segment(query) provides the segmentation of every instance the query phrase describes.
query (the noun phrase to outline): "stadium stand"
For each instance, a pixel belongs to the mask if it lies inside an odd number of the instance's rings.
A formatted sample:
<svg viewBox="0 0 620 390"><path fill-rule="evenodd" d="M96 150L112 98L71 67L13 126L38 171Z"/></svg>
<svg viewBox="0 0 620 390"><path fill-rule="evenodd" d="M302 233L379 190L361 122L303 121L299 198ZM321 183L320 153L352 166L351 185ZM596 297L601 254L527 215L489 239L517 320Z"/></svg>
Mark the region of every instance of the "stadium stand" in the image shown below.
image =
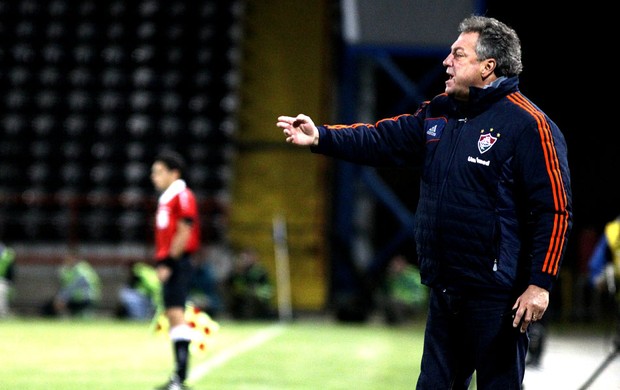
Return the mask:
<svg viewBox="0 0 620 390"><path fill-rule="evenodd" d="M187 179L204 203L227 201L231 176L230 161L233 154L232 136L237 124L240 35L240 2L143 0L135 2L119 1L102 2L90 0L15 1L1 0L0 5L0 23L4 36L13 38L0 41L0 60L4 69L0 74L0 170L2 206L0 229L6 241L53 242L72 239L81 242L144 242L150 240L150 231L144 226L151 213L153 192L149 177L151 160L162 148L175 148L188 156L191 168ZM215 217L204 213L205 224ZM208 206L208 210L217 211L223 208Z"/></svg>
<svg viewBox="0 0 620 390"><path fill-rule="evenodd" d="M243 5L242 1L184 0L97 1L93 0L0 0L0 30L5 38L0 43L0 237L20 250L18 273L24 285L35 284L56 265L65 248L72 246L88 247L86 257L105 272L103 282L116 280L124 262L148 257L152 236L150 222L157 198L150 181L150 164L160 149L173 148L186 155L191 169L186 178L196 193L201 205L205 238L211 242L219 240L226 231L226 213L232 176L233 139L237 126L238 93ZM17 304L34 305L38 298L36 289L18 287Z"/></svg>

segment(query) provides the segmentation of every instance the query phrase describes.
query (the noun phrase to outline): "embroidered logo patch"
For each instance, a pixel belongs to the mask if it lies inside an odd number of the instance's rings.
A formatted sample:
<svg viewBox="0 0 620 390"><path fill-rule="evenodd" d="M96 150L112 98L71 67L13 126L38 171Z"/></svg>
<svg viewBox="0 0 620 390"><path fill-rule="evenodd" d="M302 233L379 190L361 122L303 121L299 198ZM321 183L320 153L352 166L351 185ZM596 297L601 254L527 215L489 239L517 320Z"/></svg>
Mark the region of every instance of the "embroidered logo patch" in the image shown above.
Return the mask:
<svg viewBox="0 0 620 390"><path fill-rule="evenodd" d="M481 154L485 153L486 152L491 149L501 135L498 132L497 137L492 136L490 133L494 131L491 128L489 133L484 134L484 130L481 130L481 134L478 140L478 149Z"/></svg>
<svg viewBox="0 0 620 390"><path fill-rule="evenodd" d="M444 128L445 128L446 122L445 118L427 118L424 123L426 136L426 142L432 141L436 141L440 138Z"/></svg>

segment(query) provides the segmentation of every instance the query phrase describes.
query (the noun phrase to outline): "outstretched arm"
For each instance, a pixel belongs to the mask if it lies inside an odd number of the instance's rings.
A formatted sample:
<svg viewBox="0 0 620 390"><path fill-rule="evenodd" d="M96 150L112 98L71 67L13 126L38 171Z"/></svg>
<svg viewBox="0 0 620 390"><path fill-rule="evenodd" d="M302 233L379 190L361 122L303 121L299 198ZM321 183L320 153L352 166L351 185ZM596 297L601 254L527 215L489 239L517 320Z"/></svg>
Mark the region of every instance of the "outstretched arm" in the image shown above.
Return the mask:
<svg viewBox="0 0 620 390"><path fill-rule="evenodd" d="M319 133L317 128L312 120L308 115L300 114L295 117L285 116L278 116L277 127L283 128L283 132L286 137L286 142L301 146L309 146L318 145L319 139Z"/></svg>

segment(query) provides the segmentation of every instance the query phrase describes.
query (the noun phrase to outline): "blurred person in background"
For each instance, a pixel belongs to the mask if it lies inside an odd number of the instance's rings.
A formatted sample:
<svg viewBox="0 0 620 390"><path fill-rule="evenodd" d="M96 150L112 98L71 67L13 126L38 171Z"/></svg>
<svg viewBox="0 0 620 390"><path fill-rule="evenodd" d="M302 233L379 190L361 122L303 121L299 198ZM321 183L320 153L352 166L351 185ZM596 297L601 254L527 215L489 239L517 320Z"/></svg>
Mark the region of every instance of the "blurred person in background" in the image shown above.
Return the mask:
<svg viewBox="0 0 620 390"><path fill-rule="evenodd" d="M234 262L233 267L225 282L228 299L228 308L231 315L234 319L270 319L275 318L275 311L273 307L272 300L274 296L274 289L267 270L260 262L258 252L253 248L245 248L238 253Z"/></svg>
<svg viewBox="0 0 620 390"><path fill-rule="evenodd" d="M185 320L185 308L193 276L192 256L201 248L201 231L198 206L195 195L183 179L185 168L184 158L178 153L166 150L157 156L151 167L151 180L156 190L160 192L155 219L155 255L157 276L162 285L162 300L164 311L169 323L169 334L172 344L175 367L169 381L158 389L167 390L186 389L189 363L189 345L194 335L192 329Z"/></svg>
<svg viewBox="0 0 620 390"><path fill-rule="evenodd" d="M409 262L403 254L397 254L389 262L383 288L383 306L385 314L385 319L388 324L396 325L405 322L414 318L421 313L425 311L427 300L428 288L421 283L419 272L417 268Z"/></svg>
<svg viewBox="0 0 620 390"><path fill-rule="evenodd" d="M126 285L121 287L118 293L120 305L117 311L117 316L121 318L125 318L137 320L148 320L152 319L161 303L161 285L154 267L143 262L134 262L129 265L129 279Z"/></svg>
<svg viewBox="0 0 620 390"><path fill-rule="evenodd" d="M614 345L614 351L610 358L613 359L620 350L620 214L615 219L609 222L605 225L603 233L596 245L589 262L590 277L590 281L593 287L608 295L612 300L612 315L615 328L615 332L613 341Z"/></svg>
<svg viewBox="0 0 620 390"><path fill-rule="evenodd" d="M574 279L567 279L563 281L572 285L573 300L571 321L590 321L597 317L599 293L592 286L589 280L588 262L598 237L595 229L591 227L586 227L581 229L575 237L571 240L574 244L576 249L572 250L574 257L572 258L574 267L573 271ZM549 336L550 327L549 326L559 311L561 304L554 306L550 305L545 316L539 321L532 323L528 329L529 341L526 366L535 369L541 368ZM562 289L555 288L556 292Z"/></svg>
<svg viewBox="0 0 620 390"><path fill-rule="evenodd" d="M604 230L593 251L588 263L589 267L590 282L592 286L602 292L606 292L614 300L615 306L615 315L620 321L620 219L620 215L605 225Z"/></svg>
<svg viewBox="0 0 620 390"><path fill-rule="evenodd" d="M417 390L429 389L468 388L475 372L478 389L522 389L528 343L527 327L543 317L549 305L550 293L557 280L572 226L572 196L565 138L557 125L520 91L521 43L515 30L496 19L483 16L469 16L458 25L459 34L442 63L446 71L445 91L422 103L415 111L369 123L340 124L316 126L308 115L278 116L276 126L282 129L286 142L310 148L312 152L359 164L378 167L413 167L421 170L420 190L414 229L422 282L431 288L420 373L417 383ZM293 87L303 93L303 85Z"/></svg>
<svg viewBox="0 0 620 390"><path fill-rule="evenodd" d="M582 322L589 322L596 319L600 316L600 291L594 287L590 281L590 272L589 267L590 259L600 238L600 230L593 226L587 226L580 229L572 241L576 244L576 248L572 252L574 253L573 270L574 279L572 283L573 302L571 314L571 321Z"/></svg>
<svg viewBox="0 0 620 390"><path fill-rule="evenodd" d="M46 316L88 316L93 314L101 300L101 282L100 277L92 265L72 250L64 258L58 270L58 275L60 283L60 288L53 298L44 305L42 309L42 314Z"/></svg>
<svg viewBox="0 0 620 390"><path fill-rule="evenodd" d="M195 270L190 289L190 299L194 305L199 308L213 318L217 317L222 311L224 306L221 294L221 289L220 282L217 278L213 269L213 266L209 258L205 255L195 266Z"/></svg>
<svg viewBox="0 0 620 390"><path fill-rule="evenodd" d="M16 255L15 250L1 242L0 244L0 317L7 317L10 313L10 303L15 271L14 273Z"/></svg>
<svg viewBox="0 0 620 390"><path fill-rule="evenodd" d="M526 366L533 368L538 368L541 366L543 355L545 351L547 342L547 316L540 320L531 324L528 329L529 342L526 360Z"/></svg>

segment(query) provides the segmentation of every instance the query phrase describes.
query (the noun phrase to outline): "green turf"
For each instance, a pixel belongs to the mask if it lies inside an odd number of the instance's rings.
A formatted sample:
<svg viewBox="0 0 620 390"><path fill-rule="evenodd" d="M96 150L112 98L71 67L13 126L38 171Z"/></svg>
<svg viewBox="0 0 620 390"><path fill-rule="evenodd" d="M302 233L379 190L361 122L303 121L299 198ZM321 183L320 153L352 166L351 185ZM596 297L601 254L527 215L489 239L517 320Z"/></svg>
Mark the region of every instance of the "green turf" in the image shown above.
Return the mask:
<svg viewBox="0 0 620 390"><path fill-rule="evenodd" d="M399 327L389 327L379 323L345 324L327 320L298 320L285 324L274 322L250 322L244 323L221 320L219 330L210 349L205 354L192 356L191 377L193 389L270 389L316 389L394 390L414 388L418 374L422 344L423 322ZM118 389L123 390L151 389L165 381L172 368L171 343L164 337L151 333L148 324L105 319L61 320L26 319L0 320L0 355L2 359L0 366L0 388L26 390Z"/></svg>

